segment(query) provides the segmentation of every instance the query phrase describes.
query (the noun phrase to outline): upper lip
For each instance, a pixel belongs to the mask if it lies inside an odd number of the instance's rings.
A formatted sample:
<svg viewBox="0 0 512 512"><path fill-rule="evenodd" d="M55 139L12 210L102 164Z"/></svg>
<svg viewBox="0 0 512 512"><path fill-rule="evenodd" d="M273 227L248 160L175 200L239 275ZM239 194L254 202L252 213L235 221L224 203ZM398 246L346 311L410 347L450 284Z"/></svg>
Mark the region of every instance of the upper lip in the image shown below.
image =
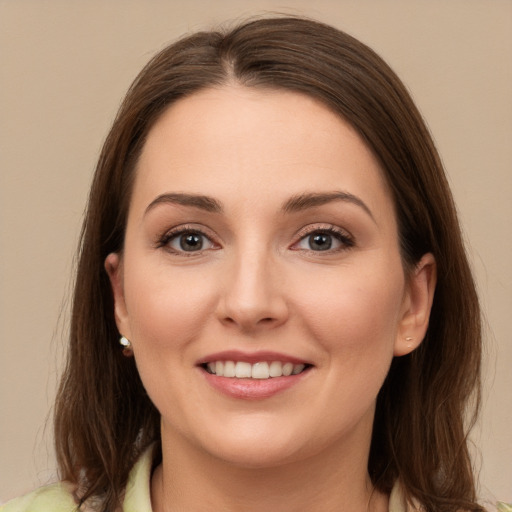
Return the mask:
<svg viewBox="0 0 512 512"><path fill-rule="evenodd" d="M198 360L196 364L201 365L211 362L220 361L226 361L245 362L253 364L260 362L265 362L279 361L284 363L289 362L296 364L311 364L310 362L301 358L277 352L271 351L246 352L238 350L229 350L210 354Z"/></svg>

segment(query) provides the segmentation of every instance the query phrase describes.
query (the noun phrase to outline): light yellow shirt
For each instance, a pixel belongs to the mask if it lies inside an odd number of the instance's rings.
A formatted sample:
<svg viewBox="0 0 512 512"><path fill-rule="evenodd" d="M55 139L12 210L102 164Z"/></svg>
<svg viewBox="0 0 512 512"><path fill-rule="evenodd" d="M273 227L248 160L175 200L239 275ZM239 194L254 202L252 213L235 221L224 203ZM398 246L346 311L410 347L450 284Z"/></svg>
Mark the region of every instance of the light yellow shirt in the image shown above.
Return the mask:
<svg viewBox="0 0 512 512"><path fill-rule="evenodd" d="M55 484L43 487L22 497L15 499L0 507L0 512L75 512L77 505L73 496L74 486L66 482L60 482ZM148 449L141 457L135 465L130 473L122 506L122 512L152 512L150 493L150 485L152 462L152 450ZM405 507L399 485L395 485L390 496L389 507L389 512L405 512L415 510Z"/></svg>

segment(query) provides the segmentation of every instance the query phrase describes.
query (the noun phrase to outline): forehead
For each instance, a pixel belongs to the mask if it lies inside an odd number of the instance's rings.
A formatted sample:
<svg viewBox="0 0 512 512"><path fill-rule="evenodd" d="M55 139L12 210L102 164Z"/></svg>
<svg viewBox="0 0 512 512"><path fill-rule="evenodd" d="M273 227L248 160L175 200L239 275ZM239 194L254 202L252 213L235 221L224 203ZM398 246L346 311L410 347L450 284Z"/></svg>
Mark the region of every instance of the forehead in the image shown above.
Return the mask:
<svg viewBox="0 0 512 512"><path fill-rule="evenodd" d="M231 85L219 88L203 90L173 104L161 116L150 131L138 163L134 194L145 196L145 201L151 201L159 193L173 191L200 193L219 197L236 195L250 200L271 196L280 201L288 195L315 190L347 189L351 192L366 196L369 202L391 202L390 194L378 162L359 136L349 124L318 101L303 94L284 90L270 90Z"/></svg>

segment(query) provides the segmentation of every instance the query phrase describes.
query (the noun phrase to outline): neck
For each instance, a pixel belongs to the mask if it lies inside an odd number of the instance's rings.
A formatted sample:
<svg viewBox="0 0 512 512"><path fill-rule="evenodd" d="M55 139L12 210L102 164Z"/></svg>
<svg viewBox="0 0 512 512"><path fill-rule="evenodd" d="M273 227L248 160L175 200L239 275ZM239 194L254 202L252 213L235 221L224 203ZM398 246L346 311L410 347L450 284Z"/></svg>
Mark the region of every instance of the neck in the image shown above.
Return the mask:
<svg viewBox="0 0 512 512"><path fill-rule="evenodd" d="M330 511L387 512L388 497L373 489L366 467L367 456L363 457L350 447L341 450L331 445L323 452L308 458L273 467L257 468L242 467L206 454L183 442L166 442L163 436L163 462L155 471L152 480L152 500L154 512L172 512L182 510L190 512L203 511L206 503L208 509L251 512L265 510L278 510L282 512L325 512Z"/></svg>

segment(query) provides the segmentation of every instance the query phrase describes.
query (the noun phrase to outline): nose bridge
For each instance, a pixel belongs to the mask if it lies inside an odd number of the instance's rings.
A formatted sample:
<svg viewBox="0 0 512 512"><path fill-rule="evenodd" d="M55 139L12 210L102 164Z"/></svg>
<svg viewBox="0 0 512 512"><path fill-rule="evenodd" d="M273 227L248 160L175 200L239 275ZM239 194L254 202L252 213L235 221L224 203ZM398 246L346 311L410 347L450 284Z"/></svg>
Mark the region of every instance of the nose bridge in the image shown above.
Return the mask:
<svg viewBox="0 0 512 512"><path fill-rule="evenodd" d="M271 247L254 239L245 241L234 251L228 273L223 300L224 307L222 312L223 320L234 323L245 330L263 326L277 325L286 320L288 312L282 286L278 279L279 271L276 255Z"/></svg>

